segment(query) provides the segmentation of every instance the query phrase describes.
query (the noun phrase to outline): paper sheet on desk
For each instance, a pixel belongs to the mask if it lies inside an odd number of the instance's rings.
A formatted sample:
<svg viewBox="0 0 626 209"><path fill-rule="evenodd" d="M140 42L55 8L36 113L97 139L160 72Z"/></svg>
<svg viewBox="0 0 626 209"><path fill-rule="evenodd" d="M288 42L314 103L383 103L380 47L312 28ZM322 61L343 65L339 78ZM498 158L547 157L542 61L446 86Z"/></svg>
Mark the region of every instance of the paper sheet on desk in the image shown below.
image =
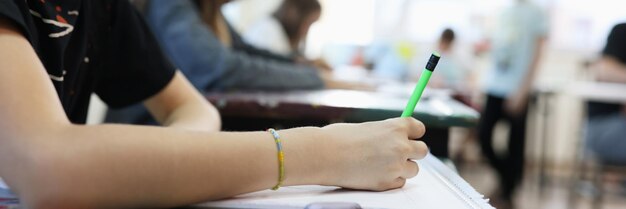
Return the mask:
<svg viewBox="0 0 626 209"><path fill-rule="evenodd" d="M3 180L4 179L0 178L0 203L2 203L5 201L12 200L16 200L17 198L10 190L8 186Z"/></svg>
<svg viewBox="0 0 626 209"><path fill-rule="evenodd" d="M1 177L0 178L0 189L8 189L9 188L5 183Z"/></svg>
<svg viewBox="0 0 626 209"><path fill-rule="evenodd" d="M462 188L470 185L459 185L463 191L459 191L458 185L466 182L455 182L448 180L450 175L459 176L448 169L442 175L439 170L444 165L430 154L426 159L419 161L420 172L416 177L409 179L403 188L382 192L375 192L344 190L336 187L314 186L302 186L284 187L276 191L263 191L242 195L231 199L206 203L198 205L202 207L217 208L297 208L301 209L310 203L319 202L355 202L366 208L408 209L415 208L449 208L453 209L468 208L493 208L482 197L471 188ZM431 165L433 160L442 165Z"/></svg>
<svg viewBox="0 0 626 209"><path fill-rule="evenodd" d="M4 194L9 194L10 192L10 188L6 184L0 176L0 198L9 196Z"/></svg>

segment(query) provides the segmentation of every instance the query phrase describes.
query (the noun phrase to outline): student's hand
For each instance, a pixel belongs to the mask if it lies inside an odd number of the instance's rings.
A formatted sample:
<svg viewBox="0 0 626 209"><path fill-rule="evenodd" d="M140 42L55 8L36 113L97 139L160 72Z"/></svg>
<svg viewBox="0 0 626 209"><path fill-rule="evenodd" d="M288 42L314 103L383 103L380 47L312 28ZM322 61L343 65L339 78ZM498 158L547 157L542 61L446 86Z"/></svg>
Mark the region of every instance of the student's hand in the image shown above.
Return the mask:
<svg viewBox="0 0 626 209"><path fill-rule="evenodd" d="M425 130L424 124L414 118L396 118L383 121L355 124L334 124L322 128L326 137L330 141L322 141L329 147L320 154L326 155L325 159L330 165L330 172L326 172L326 185L340 186L346 188L380 191L398 188L404 185L406 179L416 176L419 169L417 164L411 160L423 159L429 150L423 141L410 140L423 137Z"/></svg>
<svg viewBox="0 0 626 209"><path fill-rule="evenodd" d="M320 71L319 74L323 81L326 89L338 89L355 90L368 91L372 91L376 90L377 86L376 85L364 82L347 81L338 79L337 80L331 71Z"/></svg>
<svg viewBox="0 0 626 209"><path fill-rule="evenodd" d="M322 72L332 72L333 68L323 59L320 58L311 60L306 58L306 57L301 56L297 56L296 58L295 56L295 61L298 63L311 66Z"/></svg>
<svg viewBox="0 0 626 209"><path fill-rule="evenodd" d="M332 72L333 70L333 68L323 59L316 59L311 61L312 65L318 69L318 70L323 71L327 71Z"/></svg>
<svg viewBox="0 0 626 209"><path fill-rule="evenodd" d="M528 97L527 93L517 93L512 96L506 99L505 101L505 105L504 107L506 112L513 116L517 116L523 113L526 108Z"/></svg>

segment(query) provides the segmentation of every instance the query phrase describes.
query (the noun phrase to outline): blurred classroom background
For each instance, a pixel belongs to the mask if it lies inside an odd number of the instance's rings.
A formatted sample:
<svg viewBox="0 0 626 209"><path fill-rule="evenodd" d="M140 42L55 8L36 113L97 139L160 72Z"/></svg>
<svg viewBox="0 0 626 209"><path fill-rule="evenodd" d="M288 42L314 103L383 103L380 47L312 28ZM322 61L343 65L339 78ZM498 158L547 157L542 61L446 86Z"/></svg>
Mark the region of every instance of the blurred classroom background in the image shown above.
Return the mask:
<svg viewBox="0 0 626 209"><path fill-rule="evenodd" d="M526 170L522 188L515 199L519 208L571 208L570 198L576 199L574 205L580 208L591 208L598 191L584 182L575 188L581 195L570 197L572 172L577 168L577 155L584 115L584 101L566 92L569 85L580 80L589 80L588 65L599 57L611 28L618 23L626 22L626 2L610 0L537 0L533 2L546 12L549 26L546 46L539 65L539 73L536 77L534 99L529 111L526 157ZM404 71L408 70L410 75L420 74L425 55L436 49L436 43L442 31L449 27L456 35L455 54L463 65L474 76L472 98L473 103L481 103L480 79L482 73L488 69L491 57L480 51L495 29L498 16L507 7L516 2L512 0L320 0L323 10L321 17L311 28L306 43L306 56L310 58L322 58L336 68L352 65L369 66L375 75L397 79L406 79ZM497 187L496 176L485 163L481 156L477 143L466 143L467 129L453 129L450 143L451 155L458 164L461 174L482 193L489 194ZM224 13L238 31L244 32L258 20L272 12L281 0L247 0L233 2L226 6ZM626 193L624 180L618 180L609 174L609 180L604 182L608 191L603 195L602 208L626 208ZM498 124L495 135L495 146L504 149L506 145L506 124ZM545 166L544 175L540 174L540 166Z"/></svg>
<svg viewBox="0 0 626 209"><path fill-rule="evenodd" d="M592 163L590 167L580 152L585 116L585 99L573 92L572 85L592 80L590 66L601 54L612 26L626 21L626 1L606 0L531 0L547 14L547 39L531 95L526 134L526 160L522 186L515 196L515 208L626 208L626 165L611 170ZM514 4L516 0L320 0L322 11L319 20L312 25L305 42L304 55L311 60L323 59L334 69L335 73L348 80L361 78L366 74L382 79L411 82L419 76L428 55L437 49L440 36L445 29L451 29L454 33L454 50L448 53L455 59L455 67L464 71L468 76L456 79L462 81L464 86L448 87L460 92L465 103L479 111L484 101L481 82L492 61L489 52L492 36L497 30L498 18L504 9ZM463 177L483 194L489 195L498 190L497 176L483 157L473 129L453 127L450 131L450 157ZM222 10L227 19L237 31L244 34L258 22L272 13L282 0L241 0L228 3ZM506 149L508 127L506 123L499 123L496 127L494 140L496 149ZM91 122L98 121L98 116L89 118Z"/></svg>

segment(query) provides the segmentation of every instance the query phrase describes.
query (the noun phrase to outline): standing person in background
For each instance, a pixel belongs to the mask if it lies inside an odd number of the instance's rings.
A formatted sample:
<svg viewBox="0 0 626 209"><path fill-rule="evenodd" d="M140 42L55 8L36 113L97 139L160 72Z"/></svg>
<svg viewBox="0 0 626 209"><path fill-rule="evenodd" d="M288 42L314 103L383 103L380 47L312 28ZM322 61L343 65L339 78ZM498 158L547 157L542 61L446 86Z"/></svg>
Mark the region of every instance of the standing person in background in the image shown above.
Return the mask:
<svg viewBox="0 0 626 209"><path fill-rule="evenodd" d="M479 135L482 151L500 176L501 193L499 197L494 197L495 203L499 203L501 208L513 208L512 197L522 178L524 162L524 155L526 120L528 99L533 83L547 32L547 21L545 15L541 9L526 0L518 0L514 5L504 11L494 35L492 56L493 62L492 67L485 77L485 84L487 97L479 126ZM507 151L502 157L495 154L492 144L494 126L500 119L504 119L510 124L509 141Z"/></svg>
<svg viewBox="0 0 626 209"><path fill-rule="evenodd" d="M626 134L626 105L591 102L588 105L588 116L586 136L586 143L588 147L600 161L607 163L613 163L626 164L626 140L623 139ZM622 83L626 84L626 40L623 39L626 37L626 22L615 26L610 33L600 59L594 66L597 81L607 82Z"/></svg>
<svg viewBox="0 0 626 209"><path fill-rule="evenodd" d="M320 72L319 68L312 65L297 62L294 56L284 56L254 47L246 43L225 19L220 8L231 0L151 0L149 1L136 1L143 11L147 21L166 53L196 88L202 91L227 91L234 90L253 91L320 89L325 87L335 87L350 86L333 81L328 73ZM157 124L142 105L138 104L121 110L110 110L107 114L105 122L140 124Z"/></svg>
<svg viewBox="0 0 626 209"><path fill-rule="evenodd" d="M291 55L302 56L305 42L310 26L320 18L322 8L318 0L283 0L277 10L269 17L262 19L250 28L244 35L244 39L253 45L283 55Z"/></svg>

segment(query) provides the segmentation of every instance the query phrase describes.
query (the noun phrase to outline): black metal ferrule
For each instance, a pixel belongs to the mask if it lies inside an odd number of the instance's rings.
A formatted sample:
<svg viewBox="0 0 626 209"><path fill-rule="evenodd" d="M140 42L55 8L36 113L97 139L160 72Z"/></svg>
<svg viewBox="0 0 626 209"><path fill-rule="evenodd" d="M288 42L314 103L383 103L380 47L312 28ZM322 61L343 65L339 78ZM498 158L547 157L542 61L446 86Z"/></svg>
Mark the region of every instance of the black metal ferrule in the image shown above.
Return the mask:
<svg viewBox="0 0 626 209"><path fill-rule="evenodd" d="M426 69L432 72L433 71L434 71L436 66L438 63L440 59L440 57L434 54L433 53L430 57L426 66Z"/></svg>

